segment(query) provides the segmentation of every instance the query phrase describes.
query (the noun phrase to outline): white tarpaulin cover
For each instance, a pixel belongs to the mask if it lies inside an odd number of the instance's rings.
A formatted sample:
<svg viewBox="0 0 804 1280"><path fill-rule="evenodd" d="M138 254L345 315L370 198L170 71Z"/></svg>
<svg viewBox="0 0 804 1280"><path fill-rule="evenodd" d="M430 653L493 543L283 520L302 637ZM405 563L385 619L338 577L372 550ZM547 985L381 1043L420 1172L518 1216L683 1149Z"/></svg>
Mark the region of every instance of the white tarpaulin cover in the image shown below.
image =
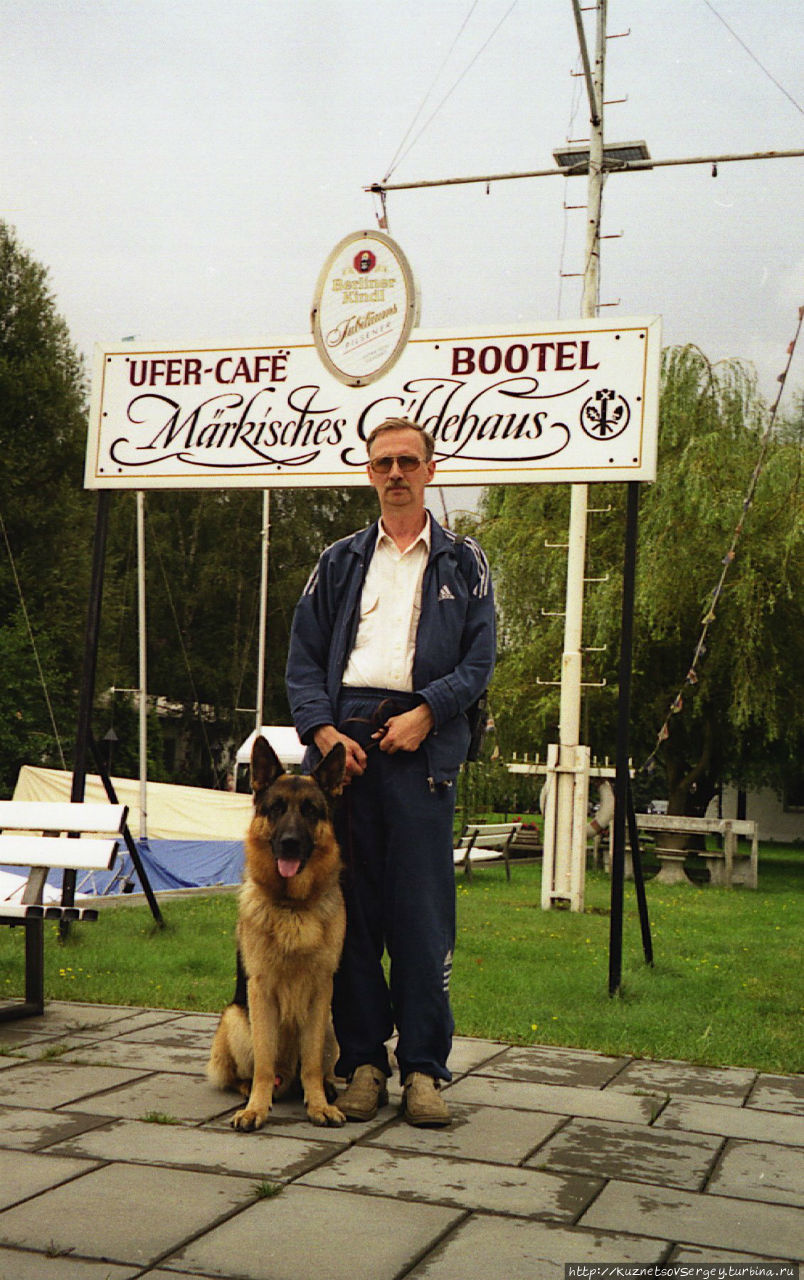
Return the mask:
<svg viewBox="0 0 804 1280"><path fill-rule="evenodd" d="M243 840L253 812L251 795L171 784L149 782L147 789L147 830L150 838L177 840ZM13 800L69 801L72 781L72 772L25 765L21 767ZM138 779L112 778L119 803L128 805L128 828L136 838L140 830L140 785ZM100 777L87 775L85 797L87 801L104 803L107 799Z"/></svg>
<svg viewBox="0 0 804 1280"><path fill-rule="evenodd" d="M112 782L119 802L128 806L128 827L137 844L143 866L153 891L238 883L241 879L244 859L244 838L253 813L252 795L169 784L149 782L147 789L147 839L137 839L140 828L140 782L134 779L114 778ZM13 798L19 801L69 801L73 775L69 772L26 765L21 768ZM128 854L122 844L114 872L90 873L78 887L97 894L122 892L126 884L135 891L142 887ZM293 728L269 725L262 729L286 767L300 762L304 750ZM0 901L20 892L26 880L13 868L0 868ZM85 799L94 802L104 802L107 798L100 779L92 774L86 778ZM248 764L256 730L237 752L238 763ZM48 893L60 899L61 872L53 873L55 889L49 885Z"/></svg>
<svg viewBox="0 0 804 1280"><path fill-rule="evenodd" d="M292 765L300 764L305 753L305 747L301 742L295 729L291 726L262 726L259 733L267 739L286 768ZM238 765L250 763L252 747L258 732L254 729L238 750L235 758Z"/></svg>

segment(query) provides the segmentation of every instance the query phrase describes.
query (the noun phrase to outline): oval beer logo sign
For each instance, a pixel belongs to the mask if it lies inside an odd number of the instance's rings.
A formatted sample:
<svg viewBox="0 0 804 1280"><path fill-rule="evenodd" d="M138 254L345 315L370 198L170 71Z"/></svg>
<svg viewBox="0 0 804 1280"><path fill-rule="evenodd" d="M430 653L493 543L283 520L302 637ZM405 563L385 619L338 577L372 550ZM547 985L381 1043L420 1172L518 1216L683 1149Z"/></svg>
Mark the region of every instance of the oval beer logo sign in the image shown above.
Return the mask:
<svg viewBox="0 0 804 1280"><path fill-rule="evenodd" d="M330 254L319 276L311 316L314 339L319 356L331 373L344 384L357 387L371 383L385 374L401 355L417 317L417 296L412 271L400 247L387 235L378 231L354 233L344 238Z"/></svg>

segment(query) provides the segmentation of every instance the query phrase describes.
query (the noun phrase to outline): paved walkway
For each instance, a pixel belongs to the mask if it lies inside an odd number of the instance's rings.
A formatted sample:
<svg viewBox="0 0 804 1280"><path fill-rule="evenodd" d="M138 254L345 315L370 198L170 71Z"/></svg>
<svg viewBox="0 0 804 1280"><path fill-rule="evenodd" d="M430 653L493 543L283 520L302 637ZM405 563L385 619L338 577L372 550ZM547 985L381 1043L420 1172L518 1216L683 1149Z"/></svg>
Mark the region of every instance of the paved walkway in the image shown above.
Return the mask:
<svg viewBox="0 0 804 1280"><path fill-rule="evenodd" d="M44 1017L0 1025L0 1280L177 1280L177 1276L273 1280L563 1280L565 1263L753 1264L796 1260L804 1250L804 1078L620 1058L553 1048L519 1048L482 1040L458 1039L452 1059L454 1124L448 1131L414 1131L389 1106L370 1124L321 1131L309 1124L299 1103L278 1103L264 1131L241 1136L226 1123L236 1098L213 1090L203 1074L215 1017L161 1010L52 1003Z"/></svg>

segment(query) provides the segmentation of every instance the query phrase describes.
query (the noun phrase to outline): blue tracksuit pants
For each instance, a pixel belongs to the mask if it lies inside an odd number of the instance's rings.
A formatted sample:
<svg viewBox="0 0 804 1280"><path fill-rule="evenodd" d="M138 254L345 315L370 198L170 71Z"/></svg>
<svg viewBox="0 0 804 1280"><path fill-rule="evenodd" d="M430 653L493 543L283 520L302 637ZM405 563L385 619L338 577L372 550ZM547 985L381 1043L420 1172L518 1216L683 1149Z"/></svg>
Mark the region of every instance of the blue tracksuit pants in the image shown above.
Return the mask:
<svg viewBox="0 0 804 1280"><path fill-rule="evenodd" d="M340 1053L337 1073L348 1077L358 1065L370 1063L390 1074L385 1043L398 1029L397 1057L402 1080L413 1069L447 1081L452 1078L446 1066L454 1024L449 1001L449 982L455 938L455 884L453 852L454 786L431 786L424 745L415 752L384 753L375 745L369 748L366 772L346 786L335 822L343 856L347 927L344 951L334 982L333 1017ZM339 709L339 728L367 748L373 728L365 722L384 698L393 698L401 711L418 701L411 696L383 690L343 689ZM386 950L389 958L388 982L381 961Z"/></svg>

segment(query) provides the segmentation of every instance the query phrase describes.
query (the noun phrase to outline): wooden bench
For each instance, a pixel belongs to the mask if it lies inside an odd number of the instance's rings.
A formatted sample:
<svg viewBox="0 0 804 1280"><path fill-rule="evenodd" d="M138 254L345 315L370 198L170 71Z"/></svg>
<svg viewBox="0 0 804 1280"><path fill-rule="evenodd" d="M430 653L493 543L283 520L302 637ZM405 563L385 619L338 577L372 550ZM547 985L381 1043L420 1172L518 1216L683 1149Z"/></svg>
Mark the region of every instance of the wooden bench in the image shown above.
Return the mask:
<svg viewBox="0 0 804 1280"><path fill-rule="evenodd" d="M466 876L471 879L473 864L487 863L503 859L506 872L506 878L510 881L510 863L509 852L512 841L522 826L521 822L483 824L471 823L466 825L453 855L456 867L462 867Z"/></svg>
<svg viewBox="0 0 804 1280"><path fill-rule="evenodd" d="M128 811L125 805L91 803L0 801L0 866L28 868L28 875L18 901L0 901L0 924L23 927L25 931L25 999L0 1007L0 1022L40 1014L44 1011L44 921L96 920L98 913L96 908L70 903L45 902L45 885L50 869L82 871L111 870Z"/></svg>
<svg viewBox="0 0 804 1280"><path fill-rule="evenodd" d="M720 818L700 818L671 815L659 815L636 813L637 830L655 833L672 833L680 836L713 834L721 837L722 843L720 849L703 849L698 851L709 867L711 884L729 886L741 883L756 890L758 883L758 827L756 821ZM689 881L682 864L691 851L679 839L677 847L657 845L656 854L662 866L656 879L664 883L676 883ZM751 840L750 853L742 854L738 847L738 836L743 836Z"/></svg>
<svg viewBox="0 0 804 1280"><path fill-rule="evenodd" d="M527 860L541 856L543 852L543 839L541 831L534 825L527 825L523 823L515 833L510 845L510 852L516 860Z"/></svg>

